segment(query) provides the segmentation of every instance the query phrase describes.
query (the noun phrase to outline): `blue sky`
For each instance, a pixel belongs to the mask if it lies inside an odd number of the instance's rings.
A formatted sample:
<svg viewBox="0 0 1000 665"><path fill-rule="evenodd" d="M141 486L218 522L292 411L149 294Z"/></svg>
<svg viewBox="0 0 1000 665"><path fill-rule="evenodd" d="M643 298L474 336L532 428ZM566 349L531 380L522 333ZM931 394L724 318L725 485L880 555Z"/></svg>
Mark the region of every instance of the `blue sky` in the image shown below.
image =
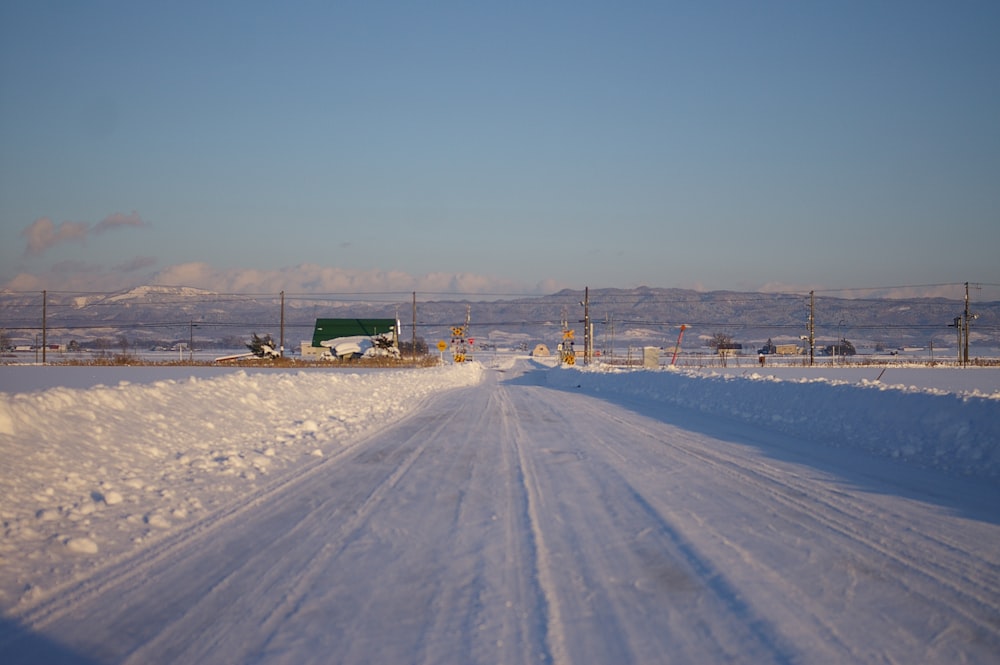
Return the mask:
<svg viewBox="0 0 1000 665"><path fill-rule="evenodd" d="M1000 2L493 2L48 2L7 0L0 7L0 289L109 290L152 282L231 291L385 291L550 292L561 288L650 286L779 291L1000 280Z"/></svg>

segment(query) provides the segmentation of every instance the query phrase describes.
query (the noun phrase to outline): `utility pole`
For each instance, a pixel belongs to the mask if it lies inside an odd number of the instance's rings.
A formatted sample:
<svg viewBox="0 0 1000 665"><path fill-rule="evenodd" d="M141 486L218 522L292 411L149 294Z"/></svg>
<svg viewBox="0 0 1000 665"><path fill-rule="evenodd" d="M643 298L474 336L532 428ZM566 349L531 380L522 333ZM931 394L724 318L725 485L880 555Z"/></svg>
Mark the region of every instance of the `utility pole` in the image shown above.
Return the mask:
<svg viewBox="0 0 1000 665"><path fill-rule="evenodd" d="M957 359L959 364L962 364L963 352L963 316L958 316L953 319L953 323L948 327L955 327L957 331L957 341L958 355Z"/></svg>
<svg viewBox="0 0 1000 665"><path fill-rule="evenodd" d="M814 291L810 291L810 305L808 326L809 336L809 349L810 359L809 363L811 367L814 363Z"/></svg>
<svg viewBox="0 0 1000 665"><path fill-rule="evenodd" d="M42 334L42 365L46 364L47 342L47 290L43 290Z"/></svg>
<svg viewBox="0 0 1000 665"><path fill-rule="evenodd" d="M963 365L967 365L969 361L969 330L970 322L969 299L969 282L965 282L965 296L964 319L964 333L963 356Z"/></svg>
<svg viewBox="0 0 1000 665"><path fill-rule="evenodd" d="M610 347L608 351L610 355L610 361L613 365L614 359L615 337L615 330L614 325L613 314L609 314L606 318L609 326L610 332Z"/></svg>
<svg viewBox="0 0 1000 665"><path fill-rule="evenodd" d="M284 354L284 297L285 293L282 289L280 293L280 327L279 356L283 358Z"/></svg>
<svg viewBox="0 0 1000 665"><path fill-rule="evenodd" d="M584 364L589 366L591 359L591 326L589 312L589 287L585 287L584 308Z"/></svg>
<svg viewBox="0 0 1000 665"><path fill-rule="evenodd" d="M412 318L411 347L411 351L414 364L417 362L416 339L417 312L416 299L416 292L412 291Z"/></svg>

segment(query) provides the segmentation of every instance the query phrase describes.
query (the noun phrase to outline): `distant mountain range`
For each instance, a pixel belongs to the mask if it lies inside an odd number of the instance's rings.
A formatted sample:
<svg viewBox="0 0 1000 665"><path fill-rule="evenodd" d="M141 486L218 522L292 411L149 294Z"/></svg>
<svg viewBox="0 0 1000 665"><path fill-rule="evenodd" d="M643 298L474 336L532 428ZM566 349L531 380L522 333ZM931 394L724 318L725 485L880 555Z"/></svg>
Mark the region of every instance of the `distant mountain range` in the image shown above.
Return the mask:
<svg viewBox="0 0 1000 665"><path fill-rule="evenodd" d="M500 345L545 343L553 345L560 340L564 322L576 331L577 344L582 343L585 314L594 325L595 347L673 344L681 324L687 325L686 346L699 345L720 333L743 345L758 346L770 338L775 343L797 342L809 332L810 295L723 291L704 292L669 288L599 289L562 291L545 296L490 300L425 300L417 293L415 327L413 299L409 294L339 297L335 294L282 296L222 294L188 287L143 286L123 292L99 294L47 293L44 304L42 294L0 293L0 330L17 343L28 343L41 333L44 316L47 341L51 343L87 343L97 339L119 340L122 336L139 346L176 344L195 338L200 346L238 346L254 333L280 336L283 320L286 348L297 347L301 340L309 340L315 318L399 318L406 342L414 335L431 343L450 337L450 327L470 323L469 336ZM818 347L846 337L860 348L877 345L892 348L933 344L938 348L955 347L958 331L949 325L964 312L964 301L944 298L852 299L816 296L811 307ZM971 343L1000 348L1000 302L972 302L969 310L977 316L971 328Z"/></svg>

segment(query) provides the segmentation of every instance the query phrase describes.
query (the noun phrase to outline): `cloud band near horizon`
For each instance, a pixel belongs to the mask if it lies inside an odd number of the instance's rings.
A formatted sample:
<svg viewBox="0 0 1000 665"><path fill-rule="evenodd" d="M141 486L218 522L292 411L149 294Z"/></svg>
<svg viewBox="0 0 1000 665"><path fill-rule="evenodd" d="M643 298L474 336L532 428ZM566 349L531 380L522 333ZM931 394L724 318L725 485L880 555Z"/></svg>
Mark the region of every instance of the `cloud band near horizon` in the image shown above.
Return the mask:
<svg viewBox="0 0 1000 665"><path fill-rule="evenodd" d="M143 272L140 268L148 266L156 260L140 257L120 264L110 270L89 266L87 270L65 270L55 266L44 273L35 274L22 272L0 287L10 292L24 292L45 290L79 292L115 292L146 285L185 286L223 293L257 294L282 292L310 294L323 293L347 293L352 294L421 292L425 293L531 295L550 293L568 286L549 278L532 285L481 274L439 272L415 275L396 270L355 270L307 263L275 269L230 268L221 269L204 262L190 262L168 266L158 271Z"/></svg>

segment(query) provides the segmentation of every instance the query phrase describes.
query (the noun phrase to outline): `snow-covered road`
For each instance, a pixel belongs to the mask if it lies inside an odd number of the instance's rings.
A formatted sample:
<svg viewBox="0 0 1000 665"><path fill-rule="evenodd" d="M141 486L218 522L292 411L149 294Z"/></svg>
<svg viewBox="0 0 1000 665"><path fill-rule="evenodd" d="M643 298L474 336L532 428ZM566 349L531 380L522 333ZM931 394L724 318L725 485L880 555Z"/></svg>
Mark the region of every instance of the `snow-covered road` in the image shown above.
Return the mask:
<svg viewBox="0 0 1000 665"><path fill-rule="evenodd" d="M41 656L73 663L882 663L995 662L1000 649L1000 517L996 482L973 478L962 485L933 472L825 446L808 446L791 436L636 397L599 399L584 391L547 385L550 370L522 361L504 371L488 371L482 383L433 396L422 409L371 437L327 456L301 473L263 484L247 497L176 530L155 544L96 573L20 618L29 631L6 625L8 662L35 662Z"/></svg>

